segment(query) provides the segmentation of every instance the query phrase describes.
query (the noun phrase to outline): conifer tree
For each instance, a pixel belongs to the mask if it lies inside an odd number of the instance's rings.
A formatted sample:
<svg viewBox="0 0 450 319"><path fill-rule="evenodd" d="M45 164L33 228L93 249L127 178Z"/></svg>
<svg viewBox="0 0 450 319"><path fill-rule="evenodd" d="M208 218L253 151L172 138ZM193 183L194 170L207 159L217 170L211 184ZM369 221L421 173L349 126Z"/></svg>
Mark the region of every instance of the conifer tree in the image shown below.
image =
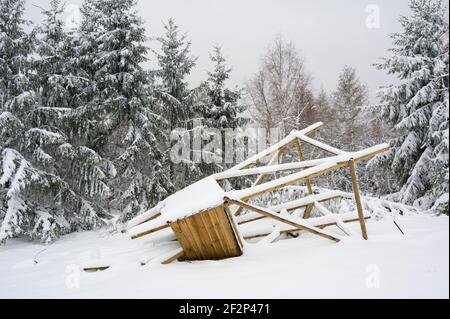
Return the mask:
<svg viewBox="0 0 450 319"><path fill-rule="evenodd" d="M333 133L340 138L339 139L336 144L342 147L348 147L352 149L360 147L361 141L361 129L368 124L366 123L362 123L360 116L363 110L363 106L367 103L368 97L367 87L361 83L356 74L356 69L345 65L339 76L337 87L332 96L333 127L339 131Z"/></svg>
<svg viewBox="0 0 450 319"><path fill-rule="evenodd" d="M412 0L410 6L412 13L410 17L402 16L399 21L404 31L391 35L393 42L390 56L384 59L377 67L397 76L400 82L384 88L379 92L382 104L374 107L377 115L394 129L396 137L390 141L392 149L388 154L378 157L371 162L371 167L383 166L391 170L398 180L401 188L395 197L403 203L411 204L431 212L448 213L448 180L449 176L448 161L449 128L448 119L449 60L448 41L448 25L443 2L438 0Z"/></svg>
<svg viewBox="0 0 450 319"><path fill-rule="evenodd" d="M0 5L0 94L2 102L0 113L0 159L2 163L0 170L0 241L22 235L48 242L71 229L65 218L62 200L65 195L70 196L70 190L60 177L54 165L55 161L54 155L65 140L65 136L59 132L57 128L40 121L38 115L40 107L38 103L36 85L36 74L32 57L34 53L35 39L35 31L29 34L24 31L24 26L30 23L23 19L24 9L24 2L20 0L1 0Z"/></svg>
<svg viewBox="0 0 450 319"><path fill-rule="evenodd" d="M212 173L226 168L225 157L225 152L230 150L225 150L227 129L234 130L234 143L236 147L243 146L236 143L238 130L249 121L240 115L247 109L245 105L241 104L241 90L237 89L230 89L226 87L226 82L230 76L231 68L228 68L224 57L219 46L215 46L210 58L214 65L213 70L208 73L208 78L201 86L202 97L201 102L196 105L198 114L202 117L204 129L216 129L216 132L211 132L209 134L203 134L203 144L209 144L216 136L212 136L221 133L221 148L214 153L208 155L203 150L203 157L210 157L212 163L202 163L200 170L203 175L208 175Z"/></svg>
<svg viewBox="0 0 450 319"><path fill-rule="evenodd" d="M179 141L171 141L171 135L175 129L180 128L188 130L192 129L195 116L194 106L195 100L195 90L189 88L186 78L190 73L195 64L196 58L191 55L190 48L191 44L187 39L186 35L181 33L180 29L175 23L173 19L169 19L168 24L164 24L165 34L157 39L161 46L161 51L154 51L157 57L159 68L155 73L159 84L155 87L155 92L167 122L167 141L170 143L165 147L170 150L173 142L181 142ZM170 169L170 178L176 189L180 189L186 186L186 178L191 172L196 170L196 165L191 158L185 159L180 163L176 163L170 158L168 151L164 156L164 161ZM187 134L184 130L182 134Z"/></svg>
<svg viewBox="0 0 450 319"><path fill-rule="evenodd" d="M90 3L86 1L83 12L84 20L80 35L80 50L86 54L80 60L83 64L86 75L91 77L87 92L88 102L80 111L81 116L83 112L87 118L81 120L86 123L93 123L89 129L88 146L97 152L105 163L109 177L109 184L113 191L113 197L107 207L111 212L118 212L122 220L126 220L152 206L171 192L172 186L167 176L163 162L163 155L160 146L165 137L161 134L162 117L158 115L153 98L154 94L150 77L142 68L142 63L146 61L147 47L143 44L146 40L143 22L136 13L136 0L97 0Z"/></svg>

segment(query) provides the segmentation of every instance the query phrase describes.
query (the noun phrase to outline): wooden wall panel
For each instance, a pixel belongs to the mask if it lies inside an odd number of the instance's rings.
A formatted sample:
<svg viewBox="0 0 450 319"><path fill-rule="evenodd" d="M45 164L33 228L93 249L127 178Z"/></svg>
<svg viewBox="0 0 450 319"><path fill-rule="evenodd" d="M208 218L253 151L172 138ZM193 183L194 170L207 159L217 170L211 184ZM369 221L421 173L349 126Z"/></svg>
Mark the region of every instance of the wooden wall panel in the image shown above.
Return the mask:
<svg viewBox="0 0 450 319"><path fill-rule="evenodd" d="M242 248L233 228L232 222L226 212L224 207L220 206L185 218L172 223L170 225L185 253L186 259L191 260L218 260L242 255Z"/></svg>

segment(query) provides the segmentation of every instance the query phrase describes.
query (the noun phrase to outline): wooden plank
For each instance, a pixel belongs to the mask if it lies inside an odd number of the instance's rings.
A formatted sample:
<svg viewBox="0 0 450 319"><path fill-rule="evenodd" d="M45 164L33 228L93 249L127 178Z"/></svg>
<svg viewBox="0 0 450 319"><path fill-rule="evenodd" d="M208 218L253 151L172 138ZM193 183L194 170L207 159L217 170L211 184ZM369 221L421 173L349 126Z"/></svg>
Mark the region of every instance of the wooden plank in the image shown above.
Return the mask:
<svg viewBox="0 0 450 319"><path fill-rule="evenodd" d="M336 164L327 168L300 178L292 180L287 182L276 184L275 186L271 186L261 190L261 191L256 192L242 198L240 199L243 201L247 201L255 197L274 191L285 187L291 185L306 181L306 179L320 176L328 172L335 170L341 167L346 165L343 164Z"/></svg>
<svg viewBox="0 0 450 319"><path fill-rule="evenodd" d="M364 213L360 191L357 175L356 170L356 165L354 160L353 159L348 162L348 164L350 169L352 180L352 186L354 194L356 204L359 217L361 230L362 231L362 235L365 240L368 240L368 236L366 226L365 224Z"/></svg>
<svg viewBox="0 0 450 319"><path fill-rule="evenodd" d="M210 238L211 242L215 247L218 257L218 259L222 259L227 257L226 252L226 248L224 244L218 234L216 230L219 226L218 223L215 223L210 215L214 214L214 210L213 212L209 212L208 214L202 214L200 215L206 226L206 231L208 235Z"/></svg>
<svg viewBox="0 0 450 319"><path fill-rule="evenodd" d="M224 250L225 256L229 256L233 255L233 251L227 240L226 234L229 229L227 229L226 225L223 224L220 217L221 210L220 206L219 208L214 208L210 215L210 217L214 223L215 227L216 236L220 239Z"/></svg>
<svg viewBox="0 0 450 319"><path fill-rule="evenodd" d="M326 202L337 198L341 198L343 196L341 195L334 195L336 196L332 196L319 200L312 201L311 203L295 206L288 209L287 210L288 212L292 212L300 208L306 208L311 205L313 206L314 202L316 201L320 203ZM240 225L255 221L266 218L265 216L258 216L258 217L243 221L237 223ZM270 207L270 210L277 212L280 212L280 210L275 208L278 206L273 206L275 207ZM308 197L303 198L307 200ZM325 194L327 193L322 193Z"/></svg>
<svg viewBox="0 0 450 319"><path fill-rule="evenodd" d="M159 226L155 228L149 230L133 236L130 238L134 239L137 239L150 234L164 229L170 227L170 224L166 224Z"/></svg>
<svg viewBox="0 0 450 319"><path fill-rule="evenodd" d="M183 248L184 251L187 259L192 260L196 260L200 258L200 257L197 253L193 247L192 243L190 240L183 232L178 221L176 222L171 223L171 227L175 234L178 241Z"/></svg>
<svg viewBox="0 0 450 319"><path fill-rule="evenodd" d="M182 249L181 251L172 256L167 259L163 261L162 260L162 264L169 264L176 260L177 260L185 256L184 252Z"/></svg>
<svg viewBox="0 0 450 319"><path fill-rule="evenodd" d="M133 226L134 227L135 227L145 223L153 220L161 216L161 213L159 213L155 215Z"/></svg>
<svg viewBox="0 0 450 319"><path fill-rule="evenodd" d="M289 212L291 212L296 210L300 208L305 208L314 203L309 203L309 204L297 206L295 206L286 210ZM337 196L333 196L322 200L317 201L321 203L333 200L338 198L342 198L342 196L340 195L335 195Z"/></svg>
<svg viewBox="0 0 450 319"><path fill-rule="evenodd" d="M300 162L302 162L305 160L301 145L300 141L298 138L295 140L296 144L295 142L296 147ZM308 193L311 195L313 194L313 191L310 179L306 179L306 184Z"/></svg>
<svg viewBox="0 0 450 319"><path fill-rule="evenodd" d="M240 222L238 222L238 225L242 225L248 223L259 220L264 219L267 217L265 216L261 216L251 219Z"/></svg>
<svg viewBox="0 0 450 319"><path fill-rule="evenodd" d="M356 152L348 153L343 157L339 155L300 162L287 163L276 165L271 165L233 171L231 177L226 177L230 175L229 171L224 172L215 174L213 176L217 181L228 179L246 176L264 174L272 174L278 172L294 171L308 168L322 164L326 162L335 162L339 164L344 164L345 167L352 154L356 161L361 161L374 156L378 154L389 150L389 146L384 148L375 150L366 154L361 154L365 151L369 150L371 148Z"/></svg>
<svg viewBox="0 0 450 319"><path fill-rule="evenodd" d="M309 219L311 215L312 211L314 207L314 204L310 204L306 206L305 211L303 217L303 219Z"/></svg>
<svg viewBox="0 0 450 319"><path fill-rule="evenodd" d="M224 210L226 214L231 226L235 236L240 246L240 250L242 250L243 246L243 243L239 234L237 226L233 218L228 206L226 205L224 205Z"/></svg>
<svg viewBox="0 0 450 319"><path fill-rule="evenodd" d="M308 178L318 177L328 172L336 170L343 167L348 166L348 162L341 162L334 165L328 168L309 175L289 182L279 184L273 187L268 187L268 188L258 192L256 192L248 196L241 198L242 201L247 201L252 198L283 188L287 186L303 182ZM379 149L365 155L354 158L355 162L367 159L381 153L388 151L389 147Z"/></svg>
<svg viewBox="0 0 450 319"><path fill-rule="evenodd" d="M110 268L110 266L102 266L98 267L95 267L83 268L83 271L88 272L93 272L102 271L106 270Z"/></svg>
<svg viewBox="0 0 450 319"><path fill-rule="evenodd" d="M273 219L292 226L309 232L319 236L325 238L338 242L341 240L338 238L325 233L314 227L306 225L302 225L296 222L294 222L283 217L278 214L270 212L262 208L256 207L248 204L242 201L226 198L225 200L230 203L242 206L245 208L266 216Z"/></svg>
<svg viewBox="0 0 450 319"><path fill-rule="evenodd" d="M180 244L183 248L185 257L189 260L217 260L241 255L242 251L238 237L237 237L231 220L228 220L228 216L223 206L220 206L198 214L193 215L173 223L171 225Z"/></svg>
<svg viewBox="0 0 450 319"><path fill-rule="evenodd" d="M200 243L202 247L202 250L207 259L215 260L220 259L220 251L217 251L215 246L210 236L209 235L205 225L201 216L209 213L209 211L198 214L196 214L190 217L189 218L192 227L191 231L195 232L200 240Z"/></svg>
<svg viewBox="0 0 450 319"><path fill-rule="evenodd" d="M304 142L309 144L313 146L321 149L327 152L337 155L341 155L346 153L346 152L319 141L313 139L304 135L300 134L298 134L297 137Z"/></svg>
<svg viewBox="0 0 450 319"><path fill-rule="evenodd" d="M182 220L179 221L182 226L183 231L189 235L192 241L192 244L194 249L201 260L207 260L208 258L205 251L204 246L198 234L194 225L193 224L193 219L191 218L186 218Z"/></svg>
<svg viewBox="0 0 450 319"><path fill-rule="evenodd" d="M218 208L217 207L216 212L219 222L221 226L222 234L221 234L227 246L229 252L230 252L229 256L237 256L241 255L241 250L237 239L232 228L232 226L227 216L223 206L222 206Z"/></svg>
<svg viewBox="0 0 450 319"><path fill-rule="evenodd" d="M292 142L295 137L292 133L286 137L282 140L276 145L271 146L261 152L239 164L238 164L228 170L238 170L249 167L260 161L263 157L269 156L275 152L280 148ZM319 129L323 126L323 122L318 122L304 129L297 132L298 134L303 135L308 135L313 133Z"/></svg>
<svg viewBox="0 0 450 319"><path fill-rule="evenodd" d="M244 239L247 240L254 239L267 236L271 233L261 233L263 234L259 234L250 236L244 236ZM294 228L292 229L281 231L282 234L286 234L295 233L301 231L302 231L302 229ZM336 223L331 223L327 224L323 224L315 226L315 227L323 229L331 226L336 226ZM359 218L355 219L349 220L345 220L342 222L347 223L359 222ZM366 220L368 220L372 217L365 217Z"/></svg>

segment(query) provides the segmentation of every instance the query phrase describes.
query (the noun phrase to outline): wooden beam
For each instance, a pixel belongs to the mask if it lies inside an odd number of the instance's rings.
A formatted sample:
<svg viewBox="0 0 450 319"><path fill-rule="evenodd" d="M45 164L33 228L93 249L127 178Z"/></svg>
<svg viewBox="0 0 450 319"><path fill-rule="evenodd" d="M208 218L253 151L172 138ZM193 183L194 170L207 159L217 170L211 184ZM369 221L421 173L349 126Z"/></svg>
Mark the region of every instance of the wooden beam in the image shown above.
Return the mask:
<svg viewBox="0 0 450 319"><path fill-rule="evenodd" d="M306 181L306 179L319 176L324 174L328 172L344 166L343 164L341 165L339 164L329 165L328 167L307 175L294 179L284 182L280 182L279 184L268 186L264 188L264 183L262 184L257 186L263 186L261 189L249 195L242 197L241 200L246 201L258 196L277 190L285 187L291 185Z"/></svg>
<svg viewBox="0 0 450 319"><path fill-rule="evenodd" d="M312 211L314 207L314 204L310 204L306 206L303 216L303 219L309 219L311 215Z"/></svg>
<svg viewBox="0 0 450 319"><path fill-rule="evenodd" d="M305 135L301 134L297 134L297 137L304 142L305 142L313 146L321 149L330 153L337 155L342 155L346 153L346 152L331 146L322 142L313 139Z"/></svg>
<svg viewBox="0 0 450 319"><path fill-rule="evenodd" d="M323 122L318 122L302 130L298 131L292 131L289 135L279 142L271 146L259 153L249 158L243 162L234 166L228 170L230 171L235 170L239 170L245 168L247 168L254 164L259 162L263 158L272 154L282 147L292 142L295 138L297 134L305 136L313 133L319 129L323 126Z"/></svg>
<svg viewBox="0 0 450 319"><path fill-rule="evenodd" d="M300 141L301 140L297 138L296 141L296 146L300 162L302 162L305 160ZM314 206L314 204L311 204L307 206L303 215L303 219L307 219L310 218L312 210L313 210ZM305 182L306 182L306 184L307 190L309 195L313 195L313 191L311 183L311 181L308 177Z"/></svg>
<svg viewBox="0 0 450 319"><path fill-rule="evenodd" d="M303 161L304 162L298 162L288 163L243 169L234 171L227 171L214 174L213 176L217 181L246 176L264 174L266 175L278 172L293 171L313 167L328 162L335 162L339 164L344 164L345 167L348 161L353 158L357 161L365 160L378 154L389 150L388 146L383 147L383 144L360 151L353 152L342 155L337 155L329 157Z"/></svg>
<svg viewBox="0 0 450 319"><path fill-rule="evenodd" d="M351 159L348 163L350 169L352 181L352 186L354 194L356 204L359 217L362 234L363 238L368 241L368 236L366 226L365 224L364 213L360 191L357 175L356 168L355 160Z"/></svg>
<svg viewBox="0 0 450 319"><path fill-rule="evenodd" d="M324 169L317 171L306 176L301 177L297 179L293 179L286 182L280 182L274 186L268 186L264 189L264 184L259 185L255 187L261 186L261 190L257 190L253 193L247 196L243 196L240 200L247 201L250 199L285 187L291 185L301 182L304 182L307 178L311 178L319 176L331 171L337 170L337 169L348 166L348 161L344 162L339 162L329 166ZM353 159L355 162L367 159L381 153L385 152L389 150L389 146L380 145L380 146L364 150L359 152L356 152L353 154L357 156ZM290 177L296 174L293 174L285 177ZM325 165L325 163L320 165Z"/></svg>
<svg viewBox="0 0 450 319"><path fill-rule="evenodd" d="M305 160L301 145L299 138L295 139L295 144L300 162L306 161ZM307 190L310 195L314 194L313 193L311 182L309 178L305 180L307 181L306 182Z"/></svg>
<svg viewBox="0 0 450 319"><path fill-rule="evenodd" d="M239 244L241 249L243 248L243 243L237 228L237 226L234 220L228 205L224 204L224 209L229 221L236 238Z"/></svg>
<svg viewBox="0 0 450 319"><path fill-rule="evenodd" d="M161 213L157 213L157 214L139 223L138 223L132 227L135 227L145 223L153 220L161 216Z"/></svg>
<svg viewBox="0 0 450 319"><path fill-rule="evenodd" d="M138 234L131 237L133 239L137 239L150 234L164 229L170 227L170 224L166 224L162 225L152 229L146 231Z"/></svg>
<svg viewBox="0 0 450 319"><path fill-rule="evenodd" d="M183 257L184 257L184 251L182 250L176 253L176 254L161 262L161 264L169 264Z"/></svg>
<svg viewBox="0 0 450 319"><path fill-rule="evenodd" d="M246 209L251 210L255 212L278 221L289 225L309 232L324 238L332 240L338 242L341 240L340 239L329 234L323 232L315 227L298 223L286 218L279 215L280 214L273 213L262 208L256 207L242 201L238 200L234 200L229 198L225 198L225 202L229 203L244 207Z"/></svg>
<svg viewBox="0 0 450 319"><path fill-rule="evenodd" d="M327 195L327 193L321 193L323 194L312 195L312 196L305 197L300 200L296 200L285 204L284 205L287 205L291 203L298 203L299 201L303 201L307 200L311 197L311 199L305 203L299 204L294 204L296 205L288 208L284 208L289 212L291 212L300 208L307 208L311 206L313 207L314 206L314 202L318 202L320 203L327 202L333 200L337 198L341 198L344 196L340 195L330 195L326 197L322 195ZM245 224L251 222L266 218L265 216L260 216L258 215L257 217L242 221L238 222L239 225ZM277 205L279 206L275 206L268 208L272 211L279 213L282 209L279 209L282 205ZM317 199L318 196L323 196L322 199Z"/></svg>
<svg viewBox="0 0 450 319"><path fill-rule="evenodd" d="M102 271L106 270L110 268L110 266L101 266L97 267L93 267L83 268L83 271L88 272L93 272Z"/></svg>
<svg viewBox="0 0 450 319"><path fill-rule="evenodd" d="M254 239L267 236L271 233L263 233L265 234L260 234L249 236L244 236L244 239L247 240ZM302 229L294 228L295 229L284 230L280 232L283 234L294 234L297 232L302 231ZM336 226L336 223L330 223L326 224L322 224L314 227L321 228L321 229L333 226ZM360 222L359 218L355 218L357 219L345 220L342 222L346 223ZM368 220L372 217L365 217L366 220Z"/></svg>

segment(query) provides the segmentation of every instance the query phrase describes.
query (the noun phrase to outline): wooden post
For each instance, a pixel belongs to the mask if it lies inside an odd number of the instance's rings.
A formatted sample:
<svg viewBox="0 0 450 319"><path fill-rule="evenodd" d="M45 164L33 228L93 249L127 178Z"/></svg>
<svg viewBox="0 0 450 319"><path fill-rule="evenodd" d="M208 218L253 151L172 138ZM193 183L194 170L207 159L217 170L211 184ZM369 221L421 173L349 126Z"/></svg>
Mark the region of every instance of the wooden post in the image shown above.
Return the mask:
<svg viewBox="0 0 450 319"><path fill-rule="evenodd" d="M305 160L302 149L301 144L298 138L297 138L295 142L295 143L297 150L300 162L302 162ZM310 195L314 194L313 193L311 182L309 178L306 180L307 190Z"/></svg>
<svg viewBox="0 0 450 319"><path fill-rule="evenodd" d="M301 145L300 140L297 138L295 143L300 161L302 162L305 160ZM303 215L303 219L307 219L310 218L312 210L313 210L314 206L314 204L311 204L306 207ZM309 195L313 195L313 191L311 181L308 177L306 180L306 184L307 190Z"/></svg>
<svg viewBox="0 0 450 319"><path fill-rule="evenodd" d="M350 169L352 180L352 185L356 204L359 217L362 234L363 238L368 241L368 238L366 226L365 222L364 213L360 191L358 180L357 178L356 167L354 159L351 159L348 163Z"/></svg>
<svg viewBox="0 0 450 319"><path fill-rule="evenodd" d="M161 263L165 265L169 264L183 257L184 257L184 252L185 251L181 250L174 255L165 260L164 259Z"/></svg>

